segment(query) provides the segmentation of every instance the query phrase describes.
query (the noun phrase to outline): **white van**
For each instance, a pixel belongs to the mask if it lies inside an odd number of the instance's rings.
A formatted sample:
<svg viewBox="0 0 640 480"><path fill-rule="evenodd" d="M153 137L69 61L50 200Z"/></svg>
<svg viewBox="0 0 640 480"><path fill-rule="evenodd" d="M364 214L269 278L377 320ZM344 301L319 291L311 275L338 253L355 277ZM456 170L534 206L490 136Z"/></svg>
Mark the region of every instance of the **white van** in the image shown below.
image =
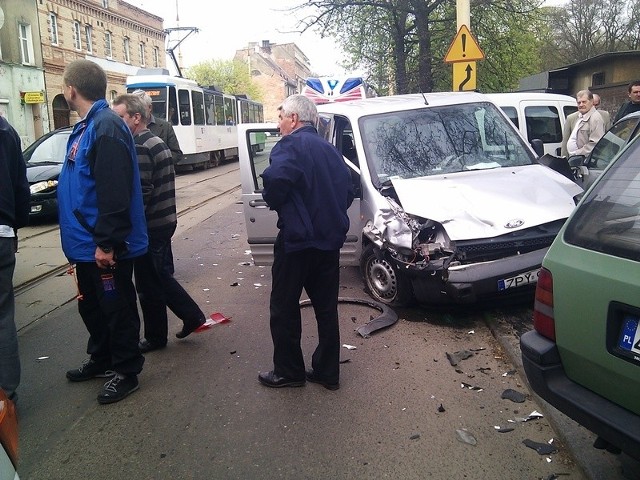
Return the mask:
<svg viewBox="0 0 640 480"><path fill-rule="evenodd" d="M498 93L486 94L490 99L499 106L516 126L524 137L530 144L533 139L540 139L544 145L544 153L559 156L562 141L564 124L567 116L572 113L577 111L577 102L575 98L570 96L557 94L528 92L517 92L515 93Z"/></svg>
<svg viewBox="0 0 640 480"><path fill-rule="evenodd" d="M391 305L461 303L521 294L532 295L540 265L547 249L575 205L575 197L583 190L568 178L538 163L533 151L505 115L486 96L473 92L444 92L371 98L347 102L337 102L319 106L319 133L340 151L352 175L356 197L348 211L351 224L341 255L341 265L360 265L366 289L376 301ZM276 212L269 209L262 196L262 173L269 165L269 153L280 138L276 124L246 124L238 126L239 158L248 242L255 265L267 265L273 262L273 245L278 234ZM270 132L263 152L255 152L251 147L251 136Z"/></svg>

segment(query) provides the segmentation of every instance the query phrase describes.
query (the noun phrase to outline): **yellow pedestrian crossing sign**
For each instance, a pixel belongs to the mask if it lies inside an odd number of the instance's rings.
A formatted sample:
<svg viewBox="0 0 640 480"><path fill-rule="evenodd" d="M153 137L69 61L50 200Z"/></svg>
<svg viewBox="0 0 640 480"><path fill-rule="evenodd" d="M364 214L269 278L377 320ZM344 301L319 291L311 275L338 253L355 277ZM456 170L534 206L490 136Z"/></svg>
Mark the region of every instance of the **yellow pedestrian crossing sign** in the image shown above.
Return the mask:
<svg viewBox="0 0 640 480"><path fill-rule="evenodd" d="M448 63L467 62L484 59L484 54L480 48L476 40L472 35L466 25L462 25L450 46L446 55L444 61Z"/></svg>

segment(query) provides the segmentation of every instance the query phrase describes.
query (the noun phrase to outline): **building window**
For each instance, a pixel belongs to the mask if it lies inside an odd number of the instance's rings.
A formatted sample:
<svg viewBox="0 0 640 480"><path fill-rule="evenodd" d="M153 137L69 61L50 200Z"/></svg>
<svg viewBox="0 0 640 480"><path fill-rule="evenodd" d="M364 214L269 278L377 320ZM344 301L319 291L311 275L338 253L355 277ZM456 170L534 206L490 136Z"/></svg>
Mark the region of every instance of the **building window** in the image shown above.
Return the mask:
<svg viewBox="0 0 640 480"><path fill-rule="evenodd" d="M159 57L159 49L158 47L154 47L153 50L153 64L155 68L159 67L159 62L160 64Z"/></svg>
<svg viewBox="0 0 640 480"><path fill-rule="evenodd" d="M102 0L102 4L103 8L107 9L109 6L109 4L108 0Z"/></svg>
<svg viewBox="0 0 640 480"><path fill-rule="evenodd" d="M141 42L139 45L139 50L140 62L141 66L145 67L145 46L144 42Z"/></svg>
<svg viewBox="0 0 640 480"><path fill-rule="evenodd" d="M106 58L111 59L112 59L112 36L111 32L107 31L106 30L104 38L105 42L105 54Z"/></svg>
<svg viewBox="0 0 640 480"><path fill-rule="evenodd" d="M81 26L79 22L75 21L73 26L74 34L74 45L76 50L82 50L81 37Z"/></svg>
<svg viewBox="0 0 640 480"><path fill-rule="evenodd" d="M33 42L32 37L31 26L27 24L19 24L19 38L21 53L21 63L27 65L31 65L34 61Z"/></svg>
<svg viewBox="0 0 640 480"><path fill-rule="evenodd" d="M57 18L56 14L55 14L51 12L49 14L50 32L50 36L51 44L56 45L58 45L58 29Z"/></svg>
<svg viewBox="0 0 640 480"><path fill-rule="evenodd" d="M85 36L86 48L88 53L92 53L93 52L92 43L92 27L89 25L85 25Z"/></svg>
<svg viewBox="0 0 640 480"><path fill-rule="evenodd" d="M112 90L109 92L110 104L113 105L113 103L118 96L118 92L116 90Z"/></svg>
<svg viewBox="0 0 640 480"><path fill-rule="evenodd" d="M123 44L124 50L124 59L126 63L130 63L131 62L130 55L130 40L127 36L126 38L125 36Z"/></svg>
<svg viewBox="0 0 640 480"><path fill-rule="evenodd" d="M605 84L605 72L597 72L592 75L592 86L600 86Z"/></svg>

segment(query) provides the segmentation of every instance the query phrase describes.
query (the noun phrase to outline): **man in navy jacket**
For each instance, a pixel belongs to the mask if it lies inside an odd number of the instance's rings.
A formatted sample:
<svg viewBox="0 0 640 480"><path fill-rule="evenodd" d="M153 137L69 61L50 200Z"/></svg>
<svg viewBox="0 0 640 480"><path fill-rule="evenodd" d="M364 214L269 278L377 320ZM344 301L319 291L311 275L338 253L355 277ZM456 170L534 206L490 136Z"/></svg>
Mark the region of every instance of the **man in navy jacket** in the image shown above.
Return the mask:
<svg viewBox="0 0 640 480"><path fill-rule="evenodd" d="M279 109L279 127L282 138L271 151L270 165L262 175L264 182L263 197L271 209L277 211L279 232L274 247L274 263L272 269L272 290L270 300L270 324L274 350L274 370L258 374L260 383L269 387L302 386L308 380L332 390L339 388L339 354L340 342L338 317L339 253L349 229L347 210L353 199L353 190L350 173L340 154L334 146L320 137L315 127L318 117L316 105L304 95L293 95L285 100ZM319 342L312 356L311 369L306 371L300 343L301 335L301 319L299 301L303 287L312 302L316 316Z"/></svg>

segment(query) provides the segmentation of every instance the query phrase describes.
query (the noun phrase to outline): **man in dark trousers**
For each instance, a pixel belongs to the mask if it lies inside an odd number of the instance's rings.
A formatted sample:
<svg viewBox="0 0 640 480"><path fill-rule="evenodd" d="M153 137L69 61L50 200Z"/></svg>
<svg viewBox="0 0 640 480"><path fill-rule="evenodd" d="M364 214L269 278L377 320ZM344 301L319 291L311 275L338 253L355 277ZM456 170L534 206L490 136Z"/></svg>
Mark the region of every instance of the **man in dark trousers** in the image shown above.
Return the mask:
<svg viewBox="0 0 640 480"><path fill-rule="evenodd" d="M619 109L613 121L613 124L628 114L640 111L640 80L632 82L628 86L628 94L629 100L623 103Z"/></svg>
<svg viewBox="0 0 640 480"><path fill-rule="evenodd" d="M18 347L18 340L15 322L15 307L13 285L13 275L15 267L15 254L17 250L17 230L28 223L30 193L26 173L26 169L21 148L21 142L17 133L4 117L0 116L0 386L10 399L16 400L16 390L19 384L21 371Z"/></svg>
<svg viewBox="0 0 640 480"><path fill-rule="evenodd" d="M78 305L80 314L90 335L87 348L90 357L81 367L67 371L67 379L76 382L101 377L110 378L98 396L98 402L102 404L117 402L138 389L138 376L145 361L138 347L140 323L137 307L137 298L132 279L134 259L146 253L148 242L138 165L133 137L124 122L109 107L105 99L107 80L104 70L97 64L88 60L75 60L66 66L63 76L63 92L70 109L76 111L82 119L75 125L68 141L67 155L60 174L58 187L59 221L63 252L71 263L75 263L79 290Z"/></svg>
<svg viewBox="0 0 640 480"><path fill-rule="evenodd" d="M274 370L258 374L260 383L269 387L302 387L306 380L323 385L326 389L335 390L339 388L339 364L340 342L338 314L339 267L339 252L344 243L349 227L347 210L353 199L353 190L349 170L337 149L319 135L315 127L319 118L315 104L305 96L294 95L287 98L279 108L279 128L282 138L273 148L270 155L270 165L262 174L264 182L263 198L271 208L277 212L279 233L274 246L274 263L272 269L272 288L270 300L270 326L274 349ZM299 302L303 287L310 298L316 317L319 342L312 356L311 369L306 371L301 346L301 316Z"/></svg>
<svg viewBox="0 0 640 480"><path fill-rule="evenodd" d="M167 346L168 327L167 306L183 321L183 329L175 334L179 338L184 338L205 325L205 315L192 298L173 276L174 270L171 240L177 226L175 190L175 174L170 150L164 142L147 128L149 110L143 98L136 94L126 94L115 98L112 109L124 120L134 137L142 187L149 241L149 249L147 254L137 258L134 265L136 285L143 315L144 329L144 338L138 343L142 354L163 348Z"/></svg>

